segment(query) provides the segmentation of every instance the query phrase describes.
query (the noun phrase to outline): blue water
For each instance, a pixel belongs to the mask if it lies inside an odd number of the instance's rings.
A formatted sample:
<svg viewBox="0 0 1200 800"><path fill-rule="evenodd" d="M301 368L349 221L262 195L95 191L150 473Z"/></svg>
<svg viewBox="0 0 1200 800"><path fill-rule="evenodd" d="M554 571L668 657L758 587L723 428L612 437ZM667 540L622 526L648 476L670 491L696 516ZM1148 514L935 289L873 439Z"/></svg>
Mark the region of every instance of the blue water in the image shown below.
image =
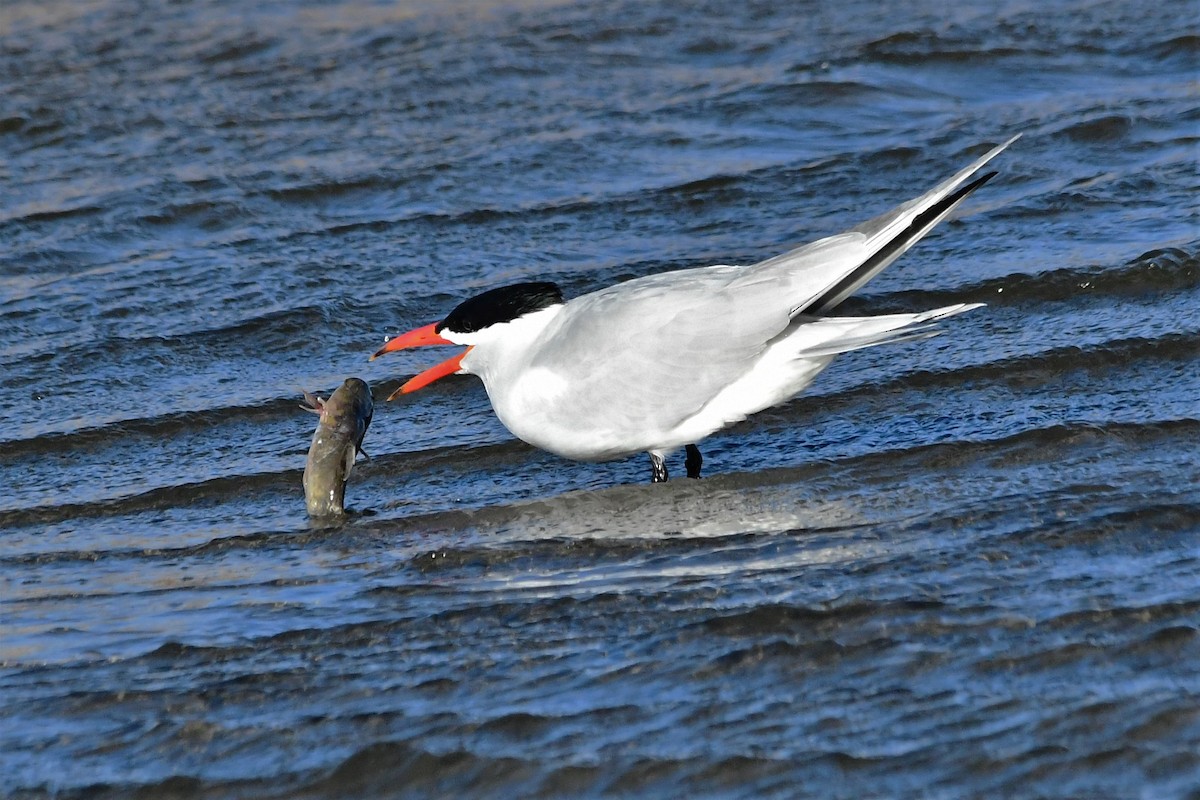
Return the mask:
<svg viewBox="0 0 1200 800"><path fill-rule="evenodd" d="M1198 798L1200 775L1200 221L1197 217L1200 43L1188 3L839 4L195 2L4 2L0 22L0 608L0 795L15 797L977 797ZM367 363L386 336L437 320L467 296L510 282L554 279L571 296L660 270L755 261L870 218L919 193L1018 131L1025 135L994 163L1001 175L842 308L872 314L985 301L935 339L841 356L804 395L705 441L705 479L649 486L647 459L573 464L519 443L496 420L476 378L455 376L391 404L382 398L439 357L419 350ZM353 374L372 383L378 407L346 497L358 514L332 529L309 525L300 480L315 418L298 409L302 390L328 392Z"/></svg>

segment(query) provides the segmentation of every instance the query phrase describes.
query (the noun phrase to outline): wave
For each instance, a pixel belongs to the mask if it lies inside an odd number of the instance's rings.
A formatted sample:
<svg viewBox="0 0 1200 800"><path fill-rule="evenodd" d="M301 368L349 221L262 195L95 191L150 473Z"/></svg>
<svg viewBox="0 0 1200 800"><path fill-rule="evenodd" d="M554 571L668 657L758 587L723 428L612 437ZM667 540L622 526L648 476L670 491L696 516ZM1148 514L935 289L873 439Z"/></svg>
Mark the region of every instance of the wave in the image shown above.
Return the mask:
<svg viewBox="0 0 1200 800"><path fill-rule="evenodd" d="M339 235L356 231L383 232L400 225L426 224L437 227L480 226L509 220L527 222L586 214L613 213L627 217L665 200L690 199L717 191L732 192L744 184L750 184L773 171L774 167L757 167L733 174L719 173L683 181L641 186L627 190L597 190L584 196L567 194L525 202L517 200L509 204L456 209L417 208L416 212L402 213L385 218L337 223L327 228L325 232ZM721 195L725 200L734 199L727 195Z"/></svg>
<svg viewBox="0 0 1200 800"><path fill-rule="evenodd" d="M0 528L15 528L19 526L47 524L73 519L85 519L183 507L204 500L222 497L234 497L249 491L287 485L299 486L302 469L220 476L203 481L159 487L135 494L89 502L51 504L0 511Z"/></svg>
<svg viewBox="0 0 1200 800"><path fill-rule="evenodd" d="M545 759L510 755L487 755L457 746L435 747L420 741L388 740L364 746L333 768L304 774L282 773L269 780L206 780L178 774L152 783L96 784L82 791L54 795L61 800L110 800L129 797L288 797L303 800L352 797L443 796L497 797L588 797L666 795L739 798L795 796L797 783L816 775L838 775L843 781L857 770L871 770L896 759L878 758L835 749L808 753L801 758L783 759L769 755L735 754L717 757L705 754L689 758L632 754L598 760L592 756L574 763L569 758L550 765ZM591 720L590 725L621 725L641 719L640 709L632 709L618 720ZM878 777L859 774L854 780L860 792L870 793L865 782L877 783ZM562 718L530 716L531 727L541 720L559 726ZM380 712L370 715L376 722L385 723L391 714ZM510 735L505 739L529 749L529 742ZM503 736L502 729L486 728L478 733ZM591 711L589 717L606 714L602 711Z"/></svg>
<svg viewBox="0 0 1200 800"><path fill-rule="evenodd" d="M789 604L763 604L751 609L716 615L693 625L708 633L731 636L748 637L786 633L799 629L817 634L823 629L850 621L878 616L898 617L909 611L927 611L940 609L945 605L940 601L903 599L892 602L857 600L818 607Z"/></svg>
<svg viewBox="0 0 1200 800"><path fill-rule="evenodd" d="M1184 34L1160 41L1146 44L1141 50L1157 60L1172 63L1177 63L1182 67L1195 69L1197 62L1200 58L1200 34Z"/></svg>
<svg viewBox="0 0 1200 800"><path fill-rule="evenodd" d="M1115 441L1127 446L1151 447L1156 442L1176 442L1200 437L1200 419L1189 418L1154 422L1093 424L1058 424L993 439L933 443L905 449L891 449L827 461L740 473L723 473L698 482L675 482L662 486L624 485L496 505L481 505L378 518L371 514L352 517L336 536L388 540L405 533L426 537L430 532L504 528L516 524L541 529L552 539L590 537L623 538L612 526L614 515L637 518L638 525L626 534L635 539L654 534L657 519L669 530L687 515L682 511L703 496L809 482L826 476L832 468L874 474L890 474L900 457L916 459L931 470L944 470L949 462L960 463L1005 455L1010 459L1040 461L1045 453ZM0 528L164 509L235 497L257 489L293 490L299 481L300 469L216 478L202 482L154 489L134 496L105 501L14 510L0 513ZM186 547L104 552L65 551L23 554L1 559L5 563L40 563L44 561L91 561L107 557L170 558L220 549L257 548L269 543L287 546L308 537L329 538L330 531L306 530L298 532L266 532L224 537ZM448 448L420 453L375 456L373 467L392 473L425 473L437 462L462 462L462 449ZM804 517L772 518L772 529L802 524L808 532L835 532L863 522L830 509L830 515L810 508ZM512 441L480 448L486 457L507 461L523 456L528 447ZM1191 512L1167 502L1162 513L1164 524ZM749 522L735 527L741 536ZM479 553L461 557L478 560Z"/></svg>
<svg viewBox="0 0 1200 800"><path fill-rule="evenodd" d="M295 397L275 398L263 403L245 406L231 406L174 412L158 416L118 418L97 426L82 426L70 430L49 432L23 439L0 440L4 450L0 461L12 460L36 454L58 452L68 448L87 447L99 447L132 436L139 436L164 440L172 435L234 421L250 422L284 418L292 414L303 396L298 388ZM388 387L380 383L378 391L383 391ZM392 381L398 387L400 381Z"/></svg>
<svg viewBox="0 0 1200 800"><path fill-rule="evenodd" d="M1088 119L1068 125L1058 133L1071 141L1082 143L1115 141L1124 138L1133 130L1134 121L1129 115L1106 115L1096 118Z"/></svg>
<svg viewBox="0 0 1200 800"><path fill-rule="evenodd" d="M419 178L419 176L406 176L401 180L380 175L370 175L355 179L320 181L293 186L266 190L264 194L274 200L285 203L307 204L315 201L319 205L330 199L351 196L363 192L394 192L401 186Z"/></svg>
<svg viewBox="0 0 1200 800"><path fill-rule="evenodd" d="M954 64L965 63L975 64L993 60L1025 56L1048 55L1049 51L1035 46L1032 40L1023 41L1020 45L987 44L981 36L970 40L954 39L929 30L899 32L865 43L859 47L855 59L891 63L911 63L918 58L922 63L943 62Z"/></svg>
<svg viewBox="0 0 1200 800"><path fill-rule="evenodd" d="M1083 295L1120 297L1171 293L1200 288L1200 242L1190 250L1176 247L1150 250L1119 266L1114 267L1099 265L1088 268L1064 268L1034 273L1016 273L968 285L944 289L928 289L900 291L882 295L863 294L850 297L839 309L848 315L941 306L959 302L979 302L999 306L1068 301Z"/></svg>
<svg viewBox="0 0 1200 800"><path fill-rule="evenodd" d="M1152 339L1139 337L1107 342L1103 346L1089 347L1066 346L1031 355L946 370L920 370L872 387L833 395L814 396L814 402L825 404L852 401L862 394L907 388L952 387L973 383L1022 386L1048 379L1085 365L1090 369L1117 367L1137 361L1193 361L1200 346L1200 331L1188 334L1174 334Z"/></svg>
<svg viewBox="0 0 1200 800"><path fill-rule="evenodd" d="M927 87L918 88L904 85L880 85L848 80L809 79L793 82L766 86L750 91L743 87L739 87L709 102L724 113L734 112L741 109L750 110L765 104L814 106L872 104L890 106L899 98L928 97L931 90Z"/></svg>
<svg viewBox="0 0 1200 800"><path fill-rule="evenodd" d="M7 116L0 118L0 135L16 133L22 130L29 121L27 117L23 116Z"/></svg>
<svg viewBox="0 0 1200 800"><path fill-rule="evenodd" d="M1051 28L1020 25L1001 19L991 36L948 35L929 29L901 31L861 44L852 58L856 63L864 60L907 65L918 60L923 64L977 64L1000 59L1035 58L1068 59L1072 53L1091 56L1105 52L1131 58L1141 57L1159 62L1194 68L1200 45L1200 35L1183 34L1160 40L1146 40L1130 43L1125 40L1103 36L1085 36L1066 40Z"/></svg>
<svg viewBox="0 0 1200 800"><path fill-rule="evenodd" d="M9 216L0 219L0 225L17 224L33 224L47 222L57 222L77 217L92 216L103 213L104 208L93 204L86 203L81 205L70 207L45 208L36 206L17 210Z"/></svg>
<svg viewBox="0 0 1200 800"><path fill-rule="evenodd" d="M245 203L217 200L199 200L190 202L174 203L137 217L133 223L147 226L166 227L179 225L190 226L205 230L219 230L253 217Z"/></svg>
<svg viewBox="0 0 1200 800"><path fill-rule="evenodd" d="M44 337L37 343L21 343L0 353L0 364L17 364L39 359L54 359L56 371L64 375L84 375L94 371L97 362L118 363L126 373L139 364L143 372L154 373L165 363L206 361L233 363L254 354L286 352L312 336L314 331L326 331L341 324L353 335L360 335L355 320L372 318L382 312L355 297L339 297L321 305L305 304L239 316L223 324L180 332L122 334L117 332L102 336L67 338L66 334ZM20 326L31 312L21 308L7 313L0 308L0 325ZM403 302L388 299L387 314L405 314ZM115 318L125 313L122 309L109 309L102 314ZM369 353L373 343L363 345L363 362Z"/></svg>
<svg viewBox="0 0 1200 800"><path fill-rule="evenodd" d="M201 64L210 65L217 65L227 62L239 61L249 57L261 55L274 49L278 46L278 40L261 37L253 33L241 33L229 39L207 46L205 50L195 53L195 57Z"/></svg>

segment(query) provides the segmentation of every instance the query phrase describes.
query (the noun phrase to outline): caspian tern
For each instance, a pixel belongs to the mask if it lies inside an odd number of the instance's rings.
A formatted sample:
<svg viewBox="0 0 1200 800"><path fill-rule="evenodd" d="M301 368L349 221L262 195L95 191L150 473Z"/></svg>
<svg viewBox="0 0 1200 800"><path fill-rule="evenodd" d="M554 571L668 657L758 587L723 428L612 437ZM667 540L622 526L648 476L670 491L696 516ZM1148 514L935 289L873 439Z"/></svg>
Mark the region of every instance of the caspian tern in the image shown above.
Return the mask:
<svg viewBox="0 0 1200 800"><path fill-rule="evenodd" d="M553 282L524 283L493 289L463 302L442 320L391 339L373 356L418 346L462 344L467 350L407 381L388 400L458 372L480 376L499 419L514 435L535 446L571 460L602 461L645 451L651 456L653 483L667 480L666 454L685 446L687 475L699 478L702 459L695 443L724 427L798 395L840 352L937 335L932 323L983 305L965 302L924 312L864 317L832 317L829 312L908 249L996 173L970 179L1017 138L1019 133L926 193L856 227L749 266L718 265L649 275L567 300Z"/></svg>

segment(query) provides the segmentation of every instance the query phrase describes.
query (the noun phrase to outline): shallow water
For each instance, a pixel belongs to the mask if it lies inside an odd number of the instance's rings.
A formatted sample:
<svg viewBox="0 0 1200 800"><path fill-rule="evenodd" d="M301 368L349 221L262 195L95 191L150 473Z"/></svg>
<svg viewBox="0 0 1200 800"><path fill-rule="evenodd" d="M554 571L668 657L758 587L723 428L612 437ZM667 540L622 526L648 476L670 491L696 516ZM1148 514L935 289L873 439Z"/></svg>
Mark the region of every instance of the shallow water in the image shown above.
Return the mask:
<svg viewBox="0 0 1200 800"><path fill-rule="evenodd" d="M1180 7L1111 3L914 5L902 15L866 1L814 5L294 2L13 2L0 6L0 345L0 708L0 774L11 797L696 796L735 797L1200 797L1200 226L1196 213L1199 38L1180 25ZM647 460L570 464L516 442L496 421L475 378L451 378L393 404L382 398L438 356L418 351L365 362L386 335L434 321L471 293L516 280L555 279L570 296L661 269L754 261L869 218L922 191L1016 131L1025 135L995 162L1002 175L843 308L861 314L986 301L936 339L844 355L801 397L706 441L706 479L649 486ZM315 419L298 408L302 389L327 392L354 374L374 385L377 412L346 497L362 513L333 529L308 524L299 480Z"/></svg>

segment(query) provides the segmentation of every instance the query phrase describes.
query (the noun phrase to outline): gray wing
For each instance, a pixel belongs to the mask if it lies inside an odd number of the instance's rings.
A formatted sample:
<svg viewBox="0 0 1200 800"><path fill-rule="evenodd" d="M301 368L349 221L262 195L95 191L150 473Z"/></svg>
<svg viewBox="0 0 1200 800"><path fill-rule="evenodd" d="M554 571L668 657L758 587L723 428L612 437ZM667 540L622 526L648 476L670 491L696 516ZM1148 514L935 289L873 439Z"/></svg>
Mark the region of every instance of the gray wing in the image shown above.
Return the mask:
<svg viewBox="0 0 1200 800"><path fill-rule="evenodd" d="M560 402L587 416L594 426L619 429L627 425L666 431L691 416L723 388L747 370L775 337L787 329L790 319L788 304L762 291L733 290L730 284L743 268L719 266L660 274L624 283L572 300L540 337L530 368L546 368L561 377L569 395Z"/></svg>

